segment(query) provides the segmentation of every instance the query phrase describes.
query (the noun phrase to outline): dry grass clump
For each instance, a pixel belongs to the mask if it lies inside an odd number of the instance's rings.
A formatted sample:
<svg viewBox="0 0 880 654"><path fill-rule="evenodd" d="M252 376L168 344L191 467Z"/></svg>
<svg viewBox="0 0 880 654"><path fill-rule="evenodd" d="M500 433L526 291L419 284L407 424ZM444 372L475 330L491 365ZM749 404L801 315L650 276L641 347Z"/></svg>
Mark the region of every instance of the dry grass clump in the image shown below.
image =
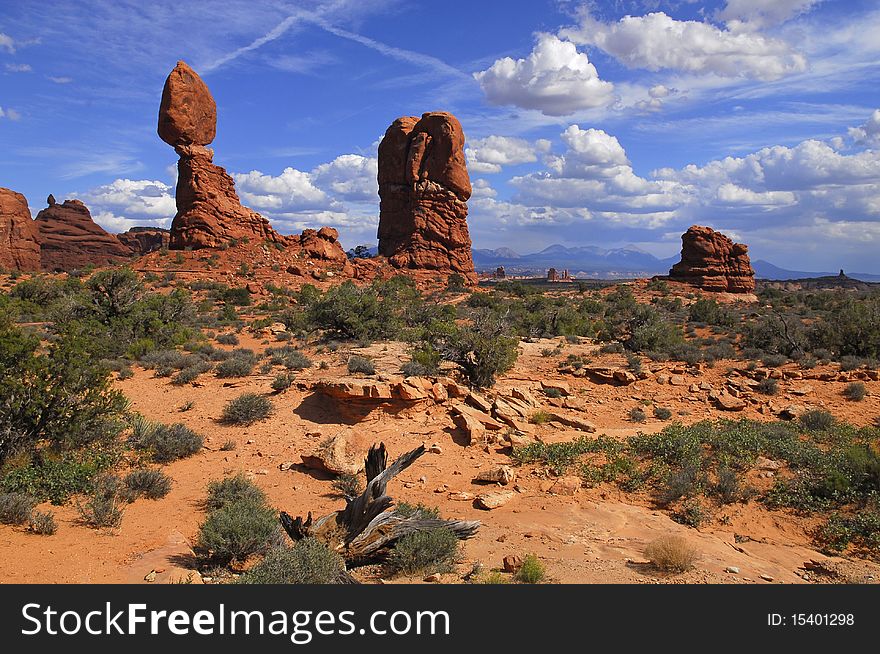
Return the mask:
<svg viewBox="0 0 880 654"><path fill-rule="evenodd" d="M680 536L668 535L659 538L649 543L645 550L645 556L660 570L672 572L684 572L692 568L698 557L698 552L686 539Z"/></svg>

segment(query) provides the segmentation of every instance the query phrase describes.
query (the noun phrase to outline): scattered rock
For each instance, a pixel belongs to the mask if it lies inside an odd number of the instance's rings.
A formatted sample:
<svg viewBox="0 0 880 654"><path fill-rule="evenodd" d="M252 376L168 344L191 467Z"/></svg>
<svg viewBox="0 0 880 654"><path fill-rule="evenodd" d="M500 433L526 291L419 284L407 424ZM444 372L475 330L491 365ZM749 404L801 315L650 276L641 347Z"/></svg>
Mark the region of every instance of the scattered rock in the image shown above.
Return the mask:
<svg viewBox="0 0 880 654"><path fill-rule="evenodd" d="M516 471L511 467L506 465L502 465L495 468L478 473L473 480L474 482L491 483L498 483L503 485L507 485L515 481L516 477Z"/></svg>
<svg viewBox="0 0 880 654"><path fill-rule="evenodd" d="M558 479L552 485L548 491L552 494L566 496L572 496L578 493L581 487L581 481L579 477L571 476L566 476Z"/></svg>
<svg viewBox="0 0 880 654"><path fill-rule="evenodd" d="M344 434L339 434L324 440L311 455L301 455L303 463L306 467L338 475L345 474L357 474L364 469L363 453L356 450Z"/></svg>
<svg viewBox="0 0 880 654"><path fill-rule="evenodd" d="M747 402L728 393L719 393L721 394L716 394L714 398L719 408L726 411L738 411L742 410L747 406Z"/></svg>
<svg viewBox="0 0 880 654"><path fill-rule="evenodd" d="M502 561L502 568L504 572L511 573L516 573L523 564L523 557L516 555L506 555Z"/></svg>
<svg viewBox="0 0 880 654"><path fill-rule="evenodd" d="M565 396L571 395L570 385L567 382L554 380L541 380L541 386L542 390L547 391L547 390L556 391Z"/></svg>
<svg viewBox="0 0 880 654"><path fill-rule="evenodd" d="M500 507L509 502L516 494L512 491L497 491L495 492L485 493L477 496L474 503L476 508L487 510L492 510Z"/></svg>

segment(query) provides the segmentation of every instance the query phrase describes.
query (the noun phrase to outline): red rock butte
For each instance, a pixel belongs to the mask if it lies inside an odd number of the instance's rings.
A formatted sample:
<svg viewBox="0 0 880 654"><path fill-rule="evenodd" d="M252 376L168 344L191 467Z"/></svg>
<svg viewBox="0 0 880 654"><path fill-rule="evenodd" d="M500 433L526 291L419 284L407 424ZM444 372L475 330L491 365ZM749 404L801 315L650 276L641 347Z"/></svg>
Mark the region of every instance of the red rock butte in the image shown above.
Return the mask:
<svg viewBox="0 0 880 654"><path fill-rule="evenodd" d="M21 194L0 186L0 268L21 271L39 271L41 266L39 231L31 216L26 198Z"/></svg>
<svg viewBox="0 0 880 654"><path fill-rule="evenodd" d="M420 119L410 116L397 118L387 130L378 149L378 178L380 201L380 216L378 229L379 251L395 268L433 270L445 274L459 273L471 283L477 282L471 251L471 243L467 223L467 203L472 191L464 154L464 133L458 120L451 114L443 112L424 113Z"/></svg>
<svg viewBox="0 0 880 654"><path fill-rule="evenodd" d="M682 250L681 261L672 267L669 274L670 280L684 282L708 291L738 293L753 293L755 289L755 274L750 263L747 245L735 243L727 236L708 227L702 226L691 226L682 237Z"/></svg>
<svg viewBox="0 0 880 654"><path fill-rule="evenodd" d="M173 146L179 156L176 195L177 212L171 226L169 247L173 249L195 249L219 247L232 241L245 238L283 244L287 240L273 229L266 218L242 205L234 187L234 182L224 168L213 164L213 150L204 147L214 139L216 131L216 104L204 82L185 62L179 61L165 82L158 117L158 135L167 143Z"/></svg>

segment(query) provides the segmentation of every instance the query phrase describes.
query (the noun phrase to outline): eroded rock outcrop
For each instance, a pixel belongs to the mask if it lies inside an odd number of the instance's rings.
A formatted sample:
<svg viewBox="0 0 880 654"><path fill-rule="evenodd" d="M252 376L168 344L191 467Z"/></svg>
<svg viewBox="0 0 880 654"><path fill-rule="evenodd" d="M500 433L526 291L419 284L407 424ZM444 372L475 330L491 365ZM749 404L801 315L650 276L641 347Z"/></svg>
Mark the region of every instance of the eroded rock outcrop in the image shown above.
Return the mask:
<svg viewBox="0 0 880 654"><path fill-rule="evenodd" d="M139 256L163 249L169 247L170 239L170 232L166 229L150 227L133 227L127 231L116 235L120 242L130 249L135 256Z"/></svg>
<svg viewBox="0 0 880 654"><path fill-rule="evenodd" d="M241 205L232 180L224 168L213 164L213 150L206 147L214 138L216 130L216 105L207 87L201 79L185 62L179 61L167 79L163 91L158 120L158 134L167 143L173 146L179 156L176 198L177 212L172 223L169 246L173 249L219 247L234 240L247 239L283 243L286 239L272 229L268 220L259 214Z"/></svg>
<svg viewBox="0 0 880 654"><path fill-rule="evenodd" d="M60 204L54 203L54 198L50 195L48 207L39 212L34 222L39 231L40 253L42 268L47 271L69 271L79 269L89 265L98 266L112 265L122 263L131 257L131 250L94 222L87 207L79 200L67 200Z"/></svg>
<svg viewBox="0 0 880 654"><path fill-rule="evenodd" d="M40 271L41 261L38 229L31 217L26 198L21 194L6 188L0 187L0 268L21 271Z"/></svg>
<svg viewBox="0 0 880 654"><path fill-rule="evenodd" d="M471 283L476 282L467 222L467 203L472 191L464 156L464 135L459 121L448 112L424 113L421 119L409 116L397 119L388 129L379 147L378 176L380 203L380 218L378 230L379 254L385 256L396 268L434 270L444 274L460 273Z"/></svg>
<svg viewBox="0 0 880 654"><path fill-rule="evenodd" d="M684 282L712 292L753 293L755 288L754 273L749 260L747 245L735 243L727 236L708 227L692 225L682 237L682 260L673 266L668 276L671 280Z"/></svg>

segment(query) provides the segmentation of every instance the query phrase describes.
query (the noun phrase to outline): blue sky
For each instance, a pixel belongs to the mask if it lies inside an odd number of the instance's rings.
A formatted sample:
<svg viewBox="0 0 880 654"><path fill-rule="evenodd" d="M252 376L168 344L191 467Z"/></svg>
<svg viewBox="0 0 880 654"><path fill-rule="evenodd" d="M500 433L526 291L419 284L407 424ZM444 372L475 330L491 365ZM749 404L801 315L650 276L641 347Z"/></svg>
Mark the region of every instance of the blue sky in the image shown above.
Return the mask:
<svg viewBox="0 0 880 654"><path fill-rule="evenodd" d="M880 273L880 2L863 0L578 1L568 0L447 1L388 0L169 2L0 0L0 184L26 194L34 214L45 206L45 196L84 199L97 221L113 232L138 224L168 226L174 213L175 153L155 133L162 82L179 58L201 73L217 101L219 118L214 160L234 175L242 202L268 216L283 233L326 224L339 228L344 245L374 244L377 219L376 146L395 117L442 109L457 114L466 132L469 169L474 187L469 223L475 247L535 251L554 243L616 247L632 243L662 257L679 251L681 234L691 223L708 224L750 245L752 257L797 270L847 270Z"/></svg>

